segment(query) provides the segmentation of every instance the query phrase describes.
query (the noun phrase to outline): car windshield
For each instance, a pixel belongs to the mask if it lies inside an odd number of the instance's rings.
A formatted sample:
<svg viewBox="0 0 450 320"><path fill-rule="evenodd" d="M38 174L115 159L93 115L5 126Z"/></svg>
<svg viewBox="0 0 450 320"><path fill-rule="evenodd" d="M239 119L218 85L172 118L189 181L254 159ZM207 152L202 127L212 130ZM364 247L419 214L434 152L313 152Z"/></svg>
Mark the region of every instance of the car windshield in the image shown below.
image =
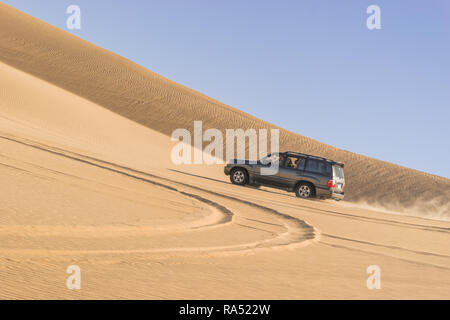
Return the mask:
<svg viewBox="0 0 450 320"><path fill-rule="evenodd" d="M280 157L279 153L273 153L275 154L271 154L261 159L260 162L263 164L276 163L280 161Z"/></svg>
<svg viewBox="0 0 450 320"><path fill-rule="evenodd" d="M333 165L333 176L336 177L344 179L344 172L342 167L338 165Z"/></svg>

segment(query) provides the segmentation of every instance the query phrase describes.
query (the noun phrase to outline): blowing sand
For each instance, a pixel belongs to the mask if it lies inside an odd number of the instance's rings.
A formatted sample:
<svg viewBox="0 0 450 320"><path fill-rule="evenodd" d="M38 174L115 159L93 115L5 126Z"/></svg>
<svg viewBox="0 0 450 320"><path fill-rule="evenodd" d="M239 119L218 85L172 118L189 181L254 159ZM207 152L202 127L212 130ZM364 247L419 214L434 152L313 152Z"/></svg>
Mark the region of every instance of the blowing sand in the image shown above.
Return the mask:
<svg viewBox="0 0 450 320"><path fill-rule="evenodd" d="M82 299L115 298L159 299L270 298L425 298L450 299L450 257L449 180L341 150L284 130L280 131L282 148L326 156L346 163L347 202L300 200L292 194L265 188L257 189L231 185L223 173L223 166L174 166L170 160L171 142L168 136L175 128L191 129L194 120L202 120L205 128L277 128L272 125L168 80L127 60L0 3L0 299L32 298ZM82 289L73 291L66 288L66 268L73 264L81 266ZM381 268L381 290L368 290L366 268L374 264Z"/></svg>

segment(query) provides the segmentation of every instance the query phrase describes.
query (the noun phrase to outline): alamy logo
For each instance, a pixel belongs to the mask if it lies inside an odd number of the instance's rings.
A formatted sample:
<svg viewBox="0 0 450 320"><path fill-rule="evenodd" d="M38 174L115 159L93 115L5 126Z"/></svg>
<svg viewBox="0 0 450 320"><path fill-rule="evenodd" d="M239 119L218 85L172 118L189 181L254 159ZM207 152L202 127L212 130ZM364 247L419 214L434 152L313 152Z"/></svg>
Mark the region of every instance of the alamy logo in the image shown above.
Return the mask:
<svg viewBox="0 0 450 320"><path fill-rule="evenodd" d="M367 8L366 12L367 14L371 14L367 19L366 24L368 29L371 30L377 29L381 29L381 10L379 6L377 5L371 5Z"/></svg>
<svg viewBox="0 0 450 320"><path fill-rule="evenodd" d="M366 284L368 289L370 290L377 289L381 289L381 270L379 266L376 265L372 265L367 268L366 272L371 275L367 278Z"/></svg>
<svg viewBox="0 0 450 320"><path fill-rule="evenodd" d="M81 28L81 10L79 6L75 5L71 5L67 8L66 13L71 15L66 19L66 25L69 30L73 30L75 29L80 30Z"/></svg>
<svg viewBox="0 0 450 320"><path fill-rule="evenodd" d="M81 289L81 270L79 266L75 265L70 265L65 272L71 275L67 278L66 285L66 287L70 290L77 290Z"/></svg>
<svg viewBox="0 0 450 320"><path fill-rule="evenodd" d="M173 163L177 165L184 164L223 164L224 144L225 141L226 163L234 160L238 163L244 163L246 152L246 138L249 141L248 148L249 157L247 161L256 165L258 158L264 158L268 153L268 129L259 129L258 132L254 129L225 129L225 140L221 131L213 128L203 131L202 121L194 121L193 148L191 133L186 129L178 129L174 130L171 136L171 141L179 141L179 143L173 147L171 154L171 159ZM279 153L279 129L270 129L270 148L272 153ZM261 175L272 175L278 172L278 162L274 161L267 164L267 166L261 169ZM210 143L203 149L203 142ZM237 159L235 156L235 149L237 152Z"/></svg>

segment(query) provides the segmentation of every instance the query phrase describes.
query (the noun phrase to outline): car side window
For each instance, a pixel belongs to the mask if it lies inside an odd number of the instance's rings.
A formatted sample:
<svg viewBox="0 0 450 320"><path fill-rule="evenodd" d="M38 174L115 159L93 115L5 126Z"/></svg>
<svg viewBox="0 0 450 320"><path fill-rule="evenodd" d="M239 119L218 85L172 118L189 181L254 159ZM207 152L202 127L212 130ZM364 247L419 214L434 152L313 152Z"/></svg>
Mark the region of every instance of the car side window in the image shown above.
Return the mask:
<svg viewBox="0 0 450 320"><path fill-rule="evenodd" d="M297 161L297 166L295 167L299 170L304 170L305 168L305 160L307 159L303 158L299 158Z"/></svg>
<svg viewBox="0 0 450 320"><path fill-rule="evenodd" d="M317 173L325 175L330 175L331 173L331 166L327 163L326 162L314 159L307 159L306 163L305 170L310 172Z"/></svg>
<svg viewBox="0 0 450 320"><path fill-rule="evenodd" d="M298 157L293 156L289 156L285 159L287 160L281 165L286 168L297 168L298 165L300 160L302 160Z"/></svg>

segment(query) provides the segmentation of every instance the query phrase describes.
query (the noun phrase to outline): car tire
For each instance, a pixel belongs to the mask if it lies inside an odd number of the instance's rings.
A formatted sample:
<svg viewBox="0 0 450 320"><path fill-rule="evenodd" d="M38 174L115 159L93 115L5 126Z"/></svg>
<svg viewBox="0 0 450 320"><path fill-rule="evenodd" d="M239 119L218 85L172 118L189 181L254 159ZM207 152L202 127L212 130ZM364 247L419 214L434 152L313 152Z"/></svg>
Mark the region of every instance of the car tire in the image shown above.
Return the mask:
<svg viewBox="0 0 450 320"><path fill-rule="evenodd" d="M297 197L305 199L311 198L315 195L315 191L314 186L310 183L305 182L297 185L295 189L295 193Z"/></svg>
<svg viewBox="0 0 450 320"><path fill-rule="evenodd" d="M247 184L249 180L248 174L246 170L241 168L236 168L232 170L230 174L230 181L234 184L243 186Z"/></svg>

